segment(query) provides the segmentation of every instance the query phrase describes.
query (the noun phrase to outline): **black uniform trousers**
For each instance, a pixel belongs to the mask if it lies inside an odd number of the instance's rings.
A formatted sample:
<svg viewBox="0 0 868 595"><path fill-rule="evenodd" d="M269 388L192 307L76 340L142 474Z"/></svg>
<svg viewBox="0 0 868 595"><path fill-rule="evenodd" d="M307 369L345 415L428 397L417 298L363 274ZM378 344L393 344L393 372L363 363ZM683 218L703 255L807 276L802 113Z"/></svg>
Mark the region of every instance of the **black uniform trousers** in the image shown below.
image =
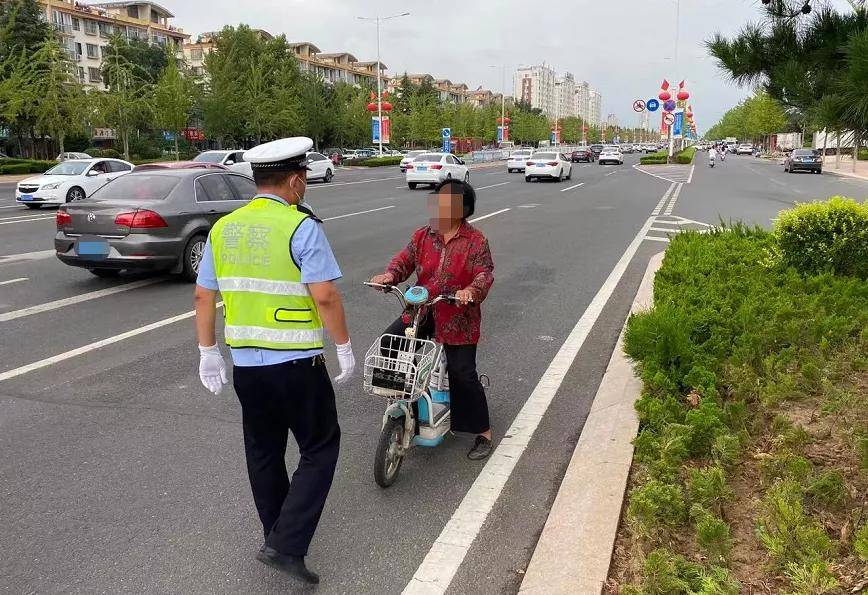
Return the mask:
<svg viewBox="0 0 868 595"><path fill-rule="evenodd" d="M450 423L452 431L480 434L490 430L489 413L484 389L479 379L476 363L477 345L443 345L447 362L450 396ZM419 325L417 337L421 339L430 339L434 334L433 317L429 315ZM401 317L396 320L384 331L388 334L403 336L405 329L409 326ZM384 349L391 347L384 341L381 344Z"/></svg>
<svg viewBox="0 0 868 595"><path fill-rule="evenodd" d="M340 434L333 389L322 356L267 366L245 367L234 366L233 383L242 407L244 441L248 472L255 503L263 526L266 545L284 554L305 556L317 526L332 483L339 452ZM293 434L300 452L300 460L290 483L285 462L285 456L289 431Z"/></svg>

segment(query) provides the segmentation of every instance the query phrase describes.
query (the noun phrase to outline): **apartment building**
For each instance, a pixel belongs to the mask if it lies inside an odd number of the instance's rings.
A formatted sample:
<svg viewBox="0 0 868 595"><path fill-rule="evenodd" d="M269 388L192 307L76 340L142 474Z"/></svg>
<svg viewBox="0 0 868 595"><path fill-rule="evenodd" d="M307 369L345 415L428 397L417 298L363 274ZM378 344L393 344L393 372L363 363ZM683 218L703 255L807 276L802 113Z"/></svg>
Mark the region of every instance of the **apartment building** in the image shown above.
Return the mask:
<svg viewBox="0 0 868 595"><path fill-rule="evenodd" d="M189 36L169 22L175 15L155 2L139 1L100 2L88 4L74 0L36 0L44 10L46 19L58 33L67 52L78 68L78 79L87 86L104 90L101 71L104 49L112 35L119 35L128 39L137 39L165 47L170 46L179 51Z"/></svg>
<svg viewBox="0 0 868 595"><path fill-rule="evenodd" d="M389 93L396 93L400 88L401 83L406 75L411 84L419 86L426 82L436 91L441 102L459 105L467 102L480 107L490 103L496 98L496 102L500 102L501 94L495 94L480 87L472 92L466 83L454 83L448 79L437 79L428 73L405 73L386 79L385 88Z"/></svg>
<svg viewBox="0 0 868 595"><path fill-rule="evenodd" d="M574 98L575 108L576 115L585 122L589 122L589 107L590 85L585 80L576 85L576 90Z"/></svg>
<svg viewBox="0 0 868 595"><path fill-rule="evenodd" d="M556 114L558 118L574 117L578 115L575 98L576 96L576 84L574 76L568 72L556 79Z"/></svg>
<svg viewBox="0 0 868 595"><path fill-rule="evenodd" d="M552 68L544 64L533 66L518 68L514 75L514 97L519 101L529 104L533 108L538 108L547 116L551 118L555 117L557 103L556 86L556 73Z"/></svg>
<svg viewBox="0 0 868 595"><path fill-rule="evenodd" d="M588 111L588 117L587 121L592 125L598 125L602 123L602 96L598 90L591 88L589 92Z"/></svg>

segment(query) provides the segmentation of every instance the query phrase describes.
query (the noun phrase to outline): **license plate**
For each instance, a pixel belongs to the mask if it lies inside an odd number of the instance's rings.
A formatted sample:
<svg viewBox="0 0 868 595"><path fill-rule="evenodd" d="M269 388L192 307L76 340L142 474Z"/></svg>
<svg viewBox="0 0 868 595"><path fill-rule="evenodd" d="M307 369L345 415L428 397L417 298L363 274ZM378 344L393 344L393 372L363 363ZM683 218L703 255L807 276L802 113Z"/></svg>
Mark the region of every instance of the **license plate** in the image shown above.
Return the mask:
<svg viewBox="0 0 868 595"><path fill-rule="evenodd" d="M404 391L407 383L407 375L401 372L386 370L379 368L374 368L372 375L372 386L380 388L398 391Z"/></svg>
<svg viewBox="0 0 868 595"><path fill-rule="evenodd" d="M33 196L29 194L23 194L20 196L20 200L23 201L31 201L33 200Z"/></svg>
<svg viewBox="0 0 868 595"><path fill-rule="evenodd" d="M536 164L537 167L545 167L545 164Z"/></svg>
<svg viewBox="0 0 868 595"><path fill-rule="evenodd" d="M110 254L110 247L108 241L102 238L96 237L88 237L84 236L76 240L74 247L74 251L80 258L88 260L103 260Z"/></svg>
<svg viewBox="0 0 868 595"><path fill-rule="evenodd" d="M427 167L425 166L420 166L416 168L418 172L419 171L427 171Z"/></svg>

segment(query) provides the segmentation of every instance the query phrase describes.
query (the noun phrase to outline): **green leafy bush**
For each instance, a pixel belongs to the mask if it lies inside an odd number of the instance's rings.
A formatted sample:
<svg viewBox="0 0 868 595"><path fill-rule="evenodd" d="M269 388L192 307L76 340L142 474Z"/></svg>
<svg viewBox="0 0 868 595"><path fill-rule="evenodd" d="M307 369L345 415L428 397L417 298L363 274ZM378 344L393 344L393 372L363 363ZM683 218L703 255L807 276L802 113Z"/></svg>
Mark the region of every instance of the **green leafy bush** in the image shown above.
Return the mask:
<svg viewBox="0 0 868 595"><path fill-rule="evenodd" d="M791 563L786 565L785 575L790 582L793 588L789 595L823 595L831 592L839 586L839 582L829 570L828 565L824 562L817 561L808 563Z"/></svg>
<svg viewBox="0 0 868 595"><path fill-rule="evenodd" d="M861 560L868 562L868 522L865 522L856 532L854 538L854 551Z"/></svg>
<svg viewBox="0 0 868 595"><path fill-rule="evenodd" d="M58 164L56 161L46 160L16 159L18 158L7 158L5 159L0 159L0 174L15 174L38 173L42 173Z"/></svg>
<svg viewBox="0 0 868 595"><path fill-rule="evenodd" d="M804 274L815 274L826 272L868 278L868 203L859 203L852 199L840 197L833 197L827 201L802 204L780 213L774 231L780 256L784 264L792 266Z"/></svg>
<svg viewBox="0 0 868 595"><path fill-rule="evenodd" d="M830 510L840 510L845 506L849 499L849 495L842 474L837 470L827 470L820 474L811 481L806 488L805 492L808 502L817 507Z"/></svg>
<svg viewBox="0 0 868 595"><path fill-rule="evenodd" d="M366 167L374 167L398 165L404 157L400 156L386 156L384 157L378 157L366 159L354 164Z"/></svg>
<svg viewBox="0 0 868 595"><path fill-rule="evenodd" d="M757 533L761 541L779 566L784 567L789 563L811 563L825 560L832 551L832 543L822 526L806 514L803 507L801 490L798 485L790 480L785 480L774 485L763 498L762 507Z"/></svg>
<svg viewBox="0 0 868 595"><path fill-rule="evenodd" d="M17 164L0 165L0 174L24 174L31 173L31 165L26 163L20 163Z"/></svg>
<svg viewBox="0 0 868 595"><path fill-rule="evenodd" d="M668 156L666 153L660 154L658 153L640 157L640 164L645 165L664 164L668 164Z"/></svg>
<svg viewBox="0 0 868 595"><path fill-rule="evenodd" d="M685 558L666 549L655 549L648 554L643 565L643 572L642 593L646 595L675 595L680 594L687 595L693 592L693 589L701 583L703 577L701 567L694 563L688 562Z"/></svg>
<svg viewBox="0 0 868 595"><path fill-rule="evenodd" d="M693 162L695 156L696 150L696 146L691 146L676 154L675 159L678 164L689 164Z"/></svg>
<svg viewBox="0 0 868 595"><path fill-rule="evenodd" d="M720 563L724 563L728 560L732 544L729 526L724 520L698 505L691 508L691 515L694 519L697 543L707 556L709 560Z"/></svg>
<svg viewBox="0 0 868 595"><path fill-rule="evenodd" d="M689 471L688 490L690 501L710 510L720 511L723 504L733 497L733 493L726 482L726 473L721 467L715 466L702 469L693 469Z"/></svg>
<svg viewBox="0 0 868 595"><path fill-rule="evenodd" d="M686 512L686 505L681 488L655 480L651 480L631 492L629 499L629 504L627 510L627 517L635 526L639 534L651 538L656 538L664 531L675 527L683 523Z"/></svg>

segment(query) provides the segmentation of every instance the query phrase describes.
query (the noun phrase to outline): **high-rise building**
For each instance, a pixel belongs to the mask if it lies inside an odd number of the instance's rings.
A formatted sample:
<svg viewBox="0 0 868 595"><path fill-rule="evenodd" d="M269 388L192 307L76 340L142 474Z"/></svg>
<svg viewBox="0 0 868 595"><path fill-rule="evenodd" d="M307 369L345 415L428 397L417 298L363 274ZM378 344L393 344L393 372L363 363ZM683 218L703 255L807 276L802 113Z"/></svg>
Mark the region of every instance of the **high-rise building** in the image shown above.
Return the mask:
<svg viewBox="0 0 868 595"><path fill-rule="evenodd" d="M576 114L583 122L588 123L589 121L589 102L590 86L586 81L576 84L575 101L575 108Z"/></svg>
<svg viewBox="0 0 868 595"><path fill-rule="evenodd" d="M588 111L588 116L587 121L590 125L597 126L602 123L602 96L598 90L592 88L589 90Z"/></svg>
<svg viewBox="0 0 868 595"><path fill-rule="evenodd" d="M78 80L88 87L104 89L101 70L104 50L111 35L118 35L131 40L140 40L164 47L172 47L180 57L183 44L189 36L181 29L170 24L173 14L155 2L139 1L96 2L89 4L74 0L38 0L38 4L45 10L46 19L59 35L64 49L76 65Z"/></svg>
<svg viewBox="0 0 868 595"><path fill-rule="evenodd" d="M524 67L517 69L514 75L514 96L516 100L529 104L533 108L538 108L547 116L551 118L555 117L557 101L555 85L556 79L555 71L550 67L543 64L534 66Z"/></svg>
<svg viewBox="0 0 868 595"><path fill-rule="evenodd" d="M561 77L557 78L556 83L557 92L556 95L556 115L561 118L571 117L575 117L577 114L575 97L576 95L576 85L575 80L572 74L568 72Z"/></svg>

